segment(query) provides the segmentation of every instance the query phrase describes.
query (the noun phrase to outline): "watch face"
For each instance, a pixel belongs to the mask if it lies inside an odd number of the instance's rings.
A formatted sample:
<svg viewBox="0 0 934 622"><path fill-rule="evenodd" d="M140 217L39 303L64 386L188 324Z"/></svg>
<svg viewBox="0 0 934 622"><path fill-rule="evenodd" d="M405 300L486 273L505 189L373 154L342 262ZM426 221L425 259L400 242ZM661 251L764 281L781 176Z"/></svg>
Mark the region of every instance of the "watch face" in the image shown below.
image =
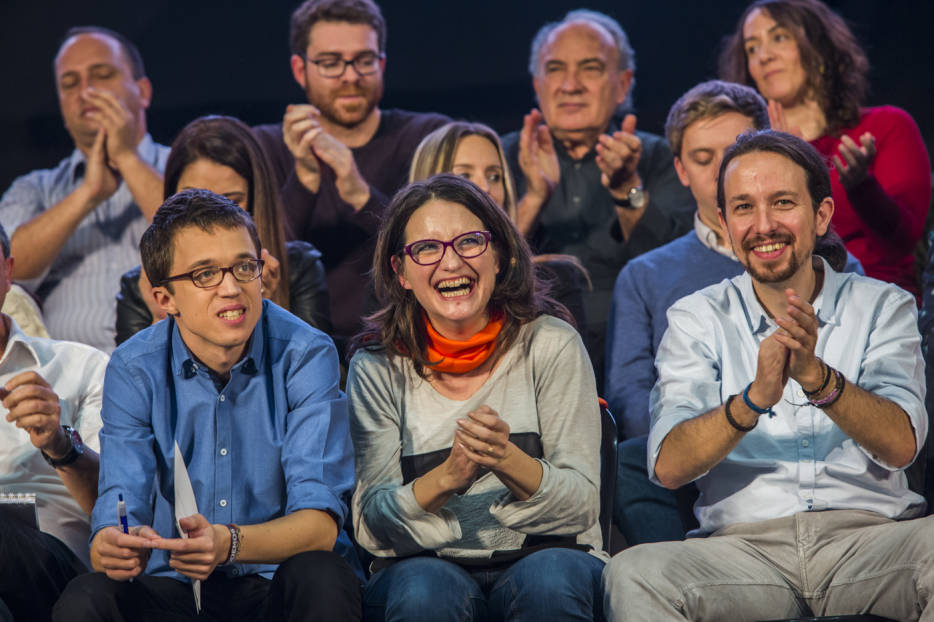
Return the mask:
<svg viewBox="0 0 934 622"><path fill-rule="evenodd" d="M645 191L641 187L637 187L630 190L629 196L629 200L632 206L637 209L643 208L647 204L647 199Z"/></svg>
<svg viewBox="0 0 934 622"><path fill-rule="evenodd" d="M69 426L63 426L66 431L69 435L71 439L73 448L78 454L82 454L84 451L84 445L81 437L77 430Z"/></svg>

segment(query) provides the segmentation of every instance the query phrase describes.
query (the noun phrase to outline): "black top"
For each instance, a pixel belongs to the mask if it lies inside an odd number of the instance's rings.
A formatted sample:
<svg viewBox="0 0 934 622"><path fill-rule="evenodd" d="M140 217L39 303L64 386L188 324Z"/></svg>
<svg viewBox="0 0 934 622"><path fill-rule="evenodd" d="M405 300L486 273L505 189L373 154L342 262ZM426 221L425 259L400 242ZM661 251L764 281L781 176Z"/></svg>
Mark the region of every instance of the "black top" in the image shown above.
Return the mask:
<svg viewBox="0 0 934 622"><path fill-rule="evenodd" d="M329 296L320 252L309 243L300 241L287 242L287 260L289 279L289 300L290 312L314 327L330 334L331 326L329 311ZM153 317L141 295L138 280L141 268L137 266L124 274L121 278L121 286L117 298L116 340L117 346L138 332L152 325Z"/></svg>
<svg viewBox="0 0 934 622"><path fill-rule="evenodd" d="M370 186L370 200L357 212L338 196L333 170L322 165L321 182L318 194L311 194L298 180L294 170L294 159L284 143L280 124L262 125L252 129L272 162L290 238L309 241L322 251L331 302L331 316L338 345L361 329L361 317L368 312L368 286L376 235L384 211L394 193L406 183L412 157L423 136L451 120L442 115L417 113L397 110L383 110L377 131L367 144L352 149L356 165Z"/></svg>
<svg viewBox="0 0 934 622"><path fill-rule="evenodd" d="M555 140L561 178L549 202L543 207L536 224L527 236L533 251L540 254L551 253L569 254L578 257L588 271L594 288L584 294L587 323L586 330L581 330L597 375L598 387L602 388L605 333L615 280L623 266L632 258L681 236L693 226L694 200L688 189L681 184L674 169L672 154L665 138L637 130L636 135L643 143L637 171L649 196L649 205L627 242L623 241L615 206L609 191L600 183L601 172L595 161L596 153L593 148L581 159L573 159L560 142ZM503 137L503 147L511 169L516 172L517 194L524 195L525 183L518 164L518 131ZM620 119L614 119L606 132L611 133L620 129Z"/></svg>

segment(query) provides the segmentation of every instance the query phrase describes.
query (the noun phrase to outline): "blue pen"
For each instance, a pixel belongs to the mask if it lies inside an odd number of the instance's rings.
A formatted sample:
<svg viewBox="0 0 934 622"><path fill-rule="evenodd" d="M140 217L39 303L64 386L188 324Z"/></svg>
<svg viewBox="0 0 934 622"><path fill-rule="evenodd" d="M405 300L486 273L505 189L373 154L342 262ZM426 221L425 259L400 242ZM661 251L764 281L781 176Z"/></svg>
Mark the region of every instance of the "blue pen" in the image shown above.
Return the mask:
<svg viewBox="0 0 934 622"><path fill-rule="evenodd" d="M128 526L126 506L122 493L118 493L118 497L117 508L118 516L122 529L125 534L129 534Z"/></svg>

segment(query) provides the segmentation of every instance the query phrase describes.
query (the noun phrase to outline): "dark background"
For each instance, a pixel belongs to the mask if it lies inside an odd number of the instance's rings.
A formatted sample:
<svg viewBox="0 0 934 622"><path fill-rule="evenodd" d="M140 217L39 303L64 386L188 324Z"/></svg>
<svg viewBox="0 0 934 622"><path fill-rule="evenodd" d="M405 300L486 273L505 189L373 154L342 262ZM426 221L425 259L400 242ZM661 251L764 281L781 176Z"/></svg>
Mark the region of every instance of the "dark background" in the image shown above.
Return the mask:
<svg viewBox="0 0 934 622"><path fill-rule="evenodd" d="M2 60L0 107L0 189L5 189L15 177L36 168L53 166L73 148L60 120L51 67L62 34L71 25L98 24L123 32L140 47L155 90L148 125L156 140L168 145L179 129L196 116L211 113L232 114L251 124L279 121L287 103L304 101L304 95L291 78L288 61L288 19L296 0L233 3L214 0L0 1L0 56ZM382 106L442 112L454 117L486 122L502 133L517 129L534 100L527 68L529 44L538 27L581 5L568 1L475 0L471 2L384 0L380 3L388 24L386 89ZM721 37L732 30L747 1L657 0L646 2L599 0L584 5L617 17L630 37L637 60L635 103L640 128L660 133L670 104L691 85L714 76ZM931 89L934 64L931 25L934 21L934 3L918 0L851 0L827 2L847 18L868 53L872 65L869 104L893 104L907 109L916 119L931 151L934 129Z"/></svg>

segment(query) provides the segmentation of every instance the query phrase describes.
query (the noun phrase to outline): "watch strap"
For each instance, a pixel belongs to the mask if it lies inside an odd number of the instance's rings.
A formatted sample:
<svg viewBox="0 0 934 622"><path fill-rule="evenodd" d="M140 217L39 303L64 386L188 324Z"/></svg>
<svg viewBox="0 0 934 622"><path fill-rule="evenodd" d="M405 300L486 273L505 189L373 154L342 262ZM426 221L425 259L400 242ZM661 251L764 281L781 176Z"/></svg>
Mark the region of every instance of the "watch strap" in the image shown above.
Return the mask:
<svg viewBox="0 0 934 622"><path fill-rule="evenodd" d="M75 462L83 452L83 447L80 436L76 430L69 426L63 424L62 428L68 440L69 448L65 455L60 458L53 458L43 451L41 453L46 462L51 466L56 469L68 466ZM76 437L78 442L74 442Z"/></svg>

